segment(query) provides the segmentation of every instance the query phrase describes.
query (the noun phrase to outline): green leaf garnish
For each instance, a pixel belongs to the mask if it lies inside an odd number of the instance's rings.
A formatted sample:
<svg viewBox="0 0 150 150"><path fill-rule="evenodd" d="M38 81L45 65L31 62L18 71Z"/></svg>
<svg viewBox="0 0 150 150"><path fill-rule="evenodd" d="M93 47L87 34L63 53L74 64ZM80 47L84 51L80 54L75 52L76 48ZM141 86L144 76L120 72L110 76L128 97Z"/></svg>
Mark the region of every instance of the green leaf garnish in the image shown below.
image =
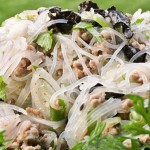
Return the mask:
<svg viewBox="0 0 150 150"><path fill-rule="evenodd" d="M32 66L34 70L36 70L40 67L38 66L33 66L35 65Z"/></svg>
<svg viewBox="0 0 150 150"><path fill-rule="evenodd" d="M103 131L105 127L105 123L100 122L99 124L98 122L95 128L91 133L89 137L87 137L83 140L74 146L71 150L128 150L128 148L127 148L123 145L123 141L128 138L124 137L116 136L113 136L108 134L103 136L100 136L100 135ZM138 140L135 145L131 148L137 148L139 145Z"/></svg>
<svg viewBox="0 0 150 150"><path fill-rule="evenodd" d="M17 15L16 13L15 18L20 19L21 19L20 15L18 13Z"/></svg>
<svg viewBox="0 0 150 150"><path fill-rule="evenodd" d="M103 27L109 27L109 24L107 23L95 14L94 14L92 19L97 22L97 23Z"/></svg>
<svg viewBox="0 0 150 150"><path fill-rule="evenodd" d="M143 22L144 18L140 18L136 20L133 24L134 25L139 24Z"/></svg>
<svg viewBox="0 0 150 150"><path fill-rule="evenodd" d="M26 16L27 20L34 20L35 16L33 15L27 14Z"/></svg>
<svg viewBox="0 0 150 150"><path fill-rule="evenodd" d="M138 114L135 110L131 109L130 112L130 119L131 121L140 125L143 126L146 124L145 119L141 116L143 115Z"/></svg>
<svg viewBox="0 0 150 150"><path fill-rule="evenodd" d="M5 83L2 76L0 76L0 99L5 100L6 99L6 95L5 88L7 84Z"/></svg>
<svg viewBox="0 0 150 150"><path fill-rule="evenodd" d="M4 137L4 135L5 131L0 131L0 150L6 150L5 145L6 141L7 142L11 140L6 140Z"/></svg>
<svg viewBox="0 0 150 150"><path fill-rule="evenodd" d="M43 52L46 52L50 50L52 46L53 40L53 33L52 35L53 31L51 30L46 32L45 32L39 35L36 40L36 43L43 48Z"/></svg>
<svg viewBox="0 0 150 150"><path fill-rule="evenodd" d="M66 110L67 108L65 103L64 100L60 99L58 99L59 109L55 109L50 106L50 120L53 121L60 121L64 119L65 117Z"/></svg>
<svg viewBox="0 0 150 150"><path fill-rule="evenodd" d="M73 29L79 29L79 28L83 29L92 28L94 26L90 23L82 22L78 23Z"/></svg>
<svg viewBox="0 0 150 150"><path fill-rule="evenodd" d="M126 76L126 74L123 74L122 76L122 80L125 80Z"/></svg>
<svg viewBox="0 0 150 150"><path fill-rule="evenodd" d="M133 107L135 111L143 117L148 125L150 126L150 118L149 120L150 113L150 106L148 106L148 109L149 111L146 111L145 107L144 109L144 99L140 96L136 95L132 95L130 94L126 96L128 97L128 98L133 101ZM149 102L150 104L150 99Z"/></svg>
<svg viewBox="0 0 150 150"><path fill-rule="evenodd" d="M102 41L102 38L99 33L93 26L91 23L81 22L77 24L73 29L87 29L85 30L89 31L89 34L90 32L93 36L94 37L95 37L97 41Z"/></svg>
<svg viewBox="0 0 150 150"><path fill-rule="evenodd" d="M129 137L125 137L120 135L116 136L113 136L109 134L102 136L101 134L105 128L105 123L101 122L99 123L97 122L95 129L91 132L92 133L80 142L75 145L71 150L144 150L144 148L150 148L150 146L149 145L145 143L141 143L138 139L136 139ZM131 126L133 127L132 130L137 131L142 132L144 134L146 130L136 125L137 126ZM128 148L123 145L123 142L128 139L132 140L131 141L131 148Z"/></svg>
<svg viewBox="0 0 150 150"><path fill-rule="evenodd" d="M130 123L125 125L124 127L123 125L123 129L128 133L134 135L146 134L150 134L150 131L143 128L143 127L136 123L132 122L130 122Z"/></svg>
<svg viewBox="0 0 150 150"><path fill-rule="evenodd" d="M127 124L123 126L123 129L129 133L133 135L148 134L150 134L150 130L147 130L142 127L146 124L148 124L150 127L150 118L149 120L150 112L150 98L148 102L148 107L149 108L145 109L144 104L144 100L141 96L129 94L130 95L127 95L128 98L133 101L133 106L134 110L132 113L132 110L130 116L132 116L131 121Z"/></svg>
<svg viewBox="0 0 150 150"><path fill-rule="evenodd" d="M145 35L148 40L150 39L150 34L146 33Z"/></svg>
<svg viewBox="0 0 150 150"><path fill-rule="evenodd" d="M129 150L123 145L122 141L123 143L122 139L117 138L119 137L113 137L112 135L107 134L107 135L102 136L104 137L98 137L94 142L89 145L90 148L96 150L103 150L101 149L106 150Z"/></svg>
<svg viewBox="0 0 150 150"><path fill-rule="evenodd" d="M90 136L90 140L92 140L97 137L99 137L99 136L103 131L105 127L105 123L99 122L101 123L97 123L95 129L91 132Z"/></svg>
<svg viewBox="0 0 150 150"><path fill-rule="evenodd" d="M97 122L95 129L92 131L89 137L75 145L71 150L85 150L89 149L90 150L89 147L89 146L95 142L97 138L98 136L99 138L99 136L103 131L105 127L105 123L99 122Z"/></svg>
<svg viewBox="0 0 150 150"><path fill-rule="evenodd" d="M94 28L87 28L88 31L95 37L98 42L101 42L102 41L102 37L99 35L98 31Z"/></svg>

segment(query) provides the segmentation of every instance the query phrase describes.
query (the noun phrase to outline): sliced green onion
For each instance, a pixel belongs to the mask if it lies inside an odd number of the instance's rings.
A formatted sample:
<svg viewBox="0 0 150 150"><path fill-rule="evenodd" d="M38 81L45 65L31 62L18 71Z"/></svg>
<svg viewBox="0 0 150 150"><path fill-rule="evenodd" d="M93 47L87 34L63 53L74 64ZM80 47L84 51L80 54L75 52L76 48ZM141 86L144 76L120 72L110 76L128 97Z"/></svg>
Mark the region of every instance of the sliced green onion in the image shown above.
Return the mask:
<svg viewBox="0 0 150 150"><path fill-rule="evenodd" d="M103 27L109 27L109 24L95 14L94 16L93 14L93 20L95 21Z"/></svg>
<svg viewBox="0 0 150 150"><path fill-rule="evenodd" d="M78 23L74 28L75 29L80 29L78 28L85 29L90 28L94 26L90 23L82 22Z"/></svg>
<svg viewBox="0 0 150 150"><path fill-rule="evenodd" d="M57 109L55 109L50 106L50 120L53 121L60 121L64 119L65 117L66 109L66 105L64 101L65 100L59 99L58 100L59 108Z"/></svg>
<svg viewBox="0 0 150 150"><path fill-rule="evenodd" d="M0 99L5 100L6 98L6 94L5 89L7 84L5 83L2 76L0 76Z"/></svg>
<svg viewBox="0 0 150 150"><path fill-rule="evenodd" d="M95 28L87 28L88 31L95 37L98 42L101 42L102 40L102 38L99 33Z"/></svg>
<svg viewBox="0 0 150 150"><path fill-rule="evenodd" d="M129 112L131 112L130 115L130 120L133 122L137 123L138 126L138 124L144 126L146 123L144 118L134 110L133 109Z"/></svg>
<svg viewBox="0 0 150 150"><path fill-rule="evenodd" d="M143 22L144 18L140 18L136 20L133 24L134 25L139 24Z"/></svg>

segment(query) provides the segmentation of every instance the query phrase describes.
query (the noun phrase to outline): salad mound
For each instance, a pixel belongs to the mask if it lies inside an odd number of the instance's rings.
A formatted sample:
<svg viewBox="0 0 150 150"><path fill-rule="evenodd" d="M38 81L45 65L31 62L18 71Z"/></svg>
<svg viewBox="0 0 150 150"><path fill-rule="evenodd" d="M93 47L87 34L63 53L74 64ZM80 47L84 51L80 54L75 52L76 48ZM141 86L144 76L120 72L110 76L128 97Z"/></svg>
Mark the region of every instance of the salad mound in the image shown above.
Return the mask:
<svg viewBox="0 0 150 150"><path fill-rule="evenodd" d="M150 56L150 11L144 12L140 9L132 15L124 13L113 6L105 10L101 8L95 3L91 1L85 1L78 5L78 12L68 10L64 10L60 7L40 8L36 10L24 11L5 21L0 28L0 149L43 150L102 150L146 150L150 149L150 97L149 91L150 87Z"/></svg>

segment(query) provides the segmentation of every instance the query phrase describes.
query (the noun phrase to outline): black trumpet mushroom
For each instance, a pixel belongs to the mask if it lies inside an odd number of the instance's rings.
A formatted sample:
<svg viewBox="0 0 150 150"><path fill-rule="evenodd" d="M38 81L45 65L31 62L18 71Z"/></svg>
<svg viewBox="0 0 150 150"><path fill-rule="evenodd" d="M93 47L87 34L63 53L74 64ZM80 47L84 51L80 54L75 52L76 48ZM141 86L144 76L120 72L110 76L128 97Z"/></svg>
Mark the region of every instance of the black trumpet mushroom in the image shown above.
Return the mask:
<svg viewBox="0 0 150 150"><path fill-rule="evenodd" d="M112 97L113 98L121 98L125 95L124 94L111 92L105 92L105 98L106 100Z"/></svg>
<svg viewBox="0 0 150 150"><path fill-rule="evenodd" d="M67 23L58 23L54 25L49 27L49 29L54 28L60 32L65 33L67 33L74 27L72 26L80 22L81 21L81 17L76 13L72 11L67 11L69 10L65 11L60 11L62 10L58 7L55 7L55 9L50 9L49 16L52 20L61 19L67 20ZM54 12L57 14L53 15L53 13Z"/></svg>
<svg viewBox="0 0 150 150"><path fill-rule="evenodd" d="M109 92L105 92L105 99L107 100L112 97L113 98L121 98L125 95L124 94L120 93ZM96 85L90 88L89 93L89 94L93 92L97 87L104 86L102 84L98 83Z"/></svg>
<svg viewBox="0 0 150 150"><path fill-rule="evenodd" d="M90 88L89 93L92 93L97 87L102 86L104 86L102 84L98 83L96 85Z"/></svg>
<svg viewBox="0 0 150 150"><path fill-rule="evenodd" d="M132 47L134 46L129 45L125 45L122 50L123 50L124 53L128 60L130 60L134 55L140 51L139 49ZM136 63L141 63L146 61L146 53L140 56L136 59L133 61Z"/></svg>
<svg viewBox="0 0 150 150"><path fill-rule="evenodd" d="M53 6L55 7L50 7L49 10L50 13L56 13L61 12L61 7Z"/></svg>
<svg viewBox="0 0 150 150"><path fill-rule="evenodd" d="M108 15L111 19L114 29L119 28L117 27L121 27L122 29L123 34L124 34L127 39L131 38L133 35L133 33L130 28L130 19L124 14L122 13L124 12L119 11L118 12L114 6L113 6L106 11L108 11Z"/></svg>
<svg viewBox="0 0 150 150"><path fill-rule="evenodd" d="M91 8L95 9L99 9L98 5L95 3L91 1L86 1L84 2L79 4L78 8L78 12L81 13L85 11L90 11Z"/></svg>
<svg viewBox="0 0 150 150"><path fill-rule="evenodd" d="M77 14L72 11L60 11L62 12L58 12L56 15L56 19L63 19L68 20L67 24L62 24L60 23L56 25L60 31L61 32L66 32L72 29L73 25L74 25L80 22L81 21L81 17Z"/></svg>
<svg viewBox="0 0 150 150"><path fill-rule="evenodd" d="M87 1L80 3L78 7L78 12L81 13L85 11L90 11L92 7L92 9L93 9L95 14L99 14L103 16L104 18L105 16L105 11L104 10L99 8L97 4L91 1Z"/></svg>

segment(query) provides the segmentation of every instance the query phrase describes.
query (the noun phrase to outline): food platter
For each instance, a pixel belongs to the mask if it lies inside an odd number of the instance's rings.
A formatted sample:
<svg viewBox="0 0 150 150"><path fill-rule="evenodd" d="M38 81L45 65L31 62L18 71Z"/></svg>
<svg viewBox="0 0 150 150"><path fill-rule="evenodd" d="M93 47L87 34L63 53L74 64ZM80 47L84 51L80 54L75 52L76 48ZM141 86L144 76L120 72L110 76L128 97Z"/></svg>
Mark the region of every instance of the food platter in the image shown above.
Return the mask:
<svg viewBox="0 0 150 150"><path fill-rule="evenodd" d="M0 149L45 150L108 150L137 150L150 149L150 101L149 97L150 83L150 56L150 11L144 12L140 9L133 14L124 13L113 6L105 10L101 8L95 3L91 1L86 1L78 4L78 13L71 10L63 10L60 6L55 6L48 8L42 7L36 10L27 10L4 21L0 29L0 128Z"/></svg>

